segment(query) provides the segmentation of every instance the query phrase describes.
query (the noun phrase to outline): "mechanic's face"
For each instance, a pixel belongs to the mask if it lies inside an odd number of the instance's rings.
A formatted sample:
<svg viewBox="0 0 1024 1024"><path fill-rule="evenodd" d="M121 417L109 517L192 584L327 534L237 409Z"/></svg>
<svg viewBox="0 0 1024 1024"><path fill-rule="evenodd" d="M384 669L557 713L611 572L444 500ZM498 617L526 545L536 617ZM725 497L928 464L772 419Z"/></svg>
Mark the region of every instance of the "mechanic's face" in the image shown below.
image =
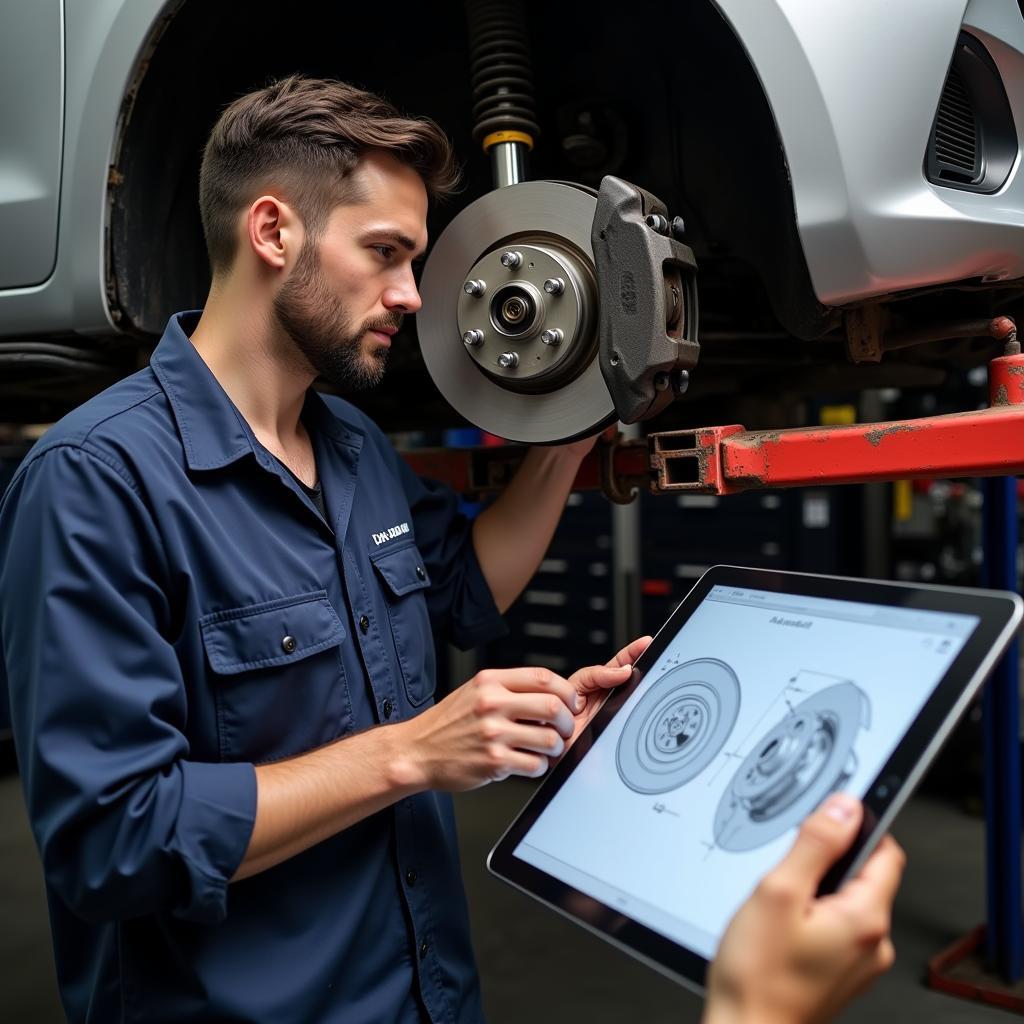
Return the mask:
<svg viewBox="0 0 1024 1024"><path fill-rule="evenodd" d="M362 201L337 207L330 216L322 238L316 243L305 240L292 272L274 298L274 311L279 323L314 372L342 390L356 390L374 386L382 380L392 336L401 326L404 314L419 310L421 303L413 275L413 262L426 248L427 193L419 174L385 153L374 151L367 155L351 175Z"/></svg>

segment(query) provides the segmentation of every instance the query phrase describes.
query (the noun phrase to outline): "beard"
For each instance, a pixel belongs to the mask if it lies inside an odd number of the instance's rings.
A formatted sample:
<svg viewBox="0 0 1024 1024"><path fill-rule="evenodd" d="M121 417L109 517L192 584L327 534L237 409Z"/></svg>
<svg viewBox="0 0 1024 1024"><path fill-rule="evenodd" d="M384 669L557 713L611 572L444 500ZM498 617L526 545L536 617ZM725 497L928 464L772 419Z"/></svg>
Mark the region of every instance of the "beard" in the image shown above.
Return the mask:
<svg viewBox="0 0 1024 1024"><path fill-rule="evenodd" d="M330 385L342 391L360 391L377 386L384 376L389 349L381 344L364 351L362 341L369 330L399 329L403 318L401 313L389 314L354 325L342 299L328 285L321 270L315 246L306 241L292 273L274 298L273 309L277 321L294 346L294 353L304 364L303 369L310 368Z"/></svg>

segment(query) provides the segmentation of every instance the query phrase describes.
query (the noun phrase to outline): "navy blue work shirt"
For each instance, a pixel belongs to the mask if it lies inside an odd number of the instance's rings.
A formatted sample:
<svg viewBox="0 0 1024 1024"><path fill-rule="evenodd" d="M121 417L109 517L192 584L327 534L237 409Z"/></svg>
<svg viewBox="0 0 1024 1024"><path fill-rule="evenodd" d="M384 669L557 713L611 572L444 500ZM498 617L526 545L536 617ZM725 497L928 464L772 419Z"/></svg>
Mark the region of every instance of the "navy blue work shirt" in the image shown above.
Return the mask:
<svg viewBox="0 0 1024 1024"><path fill-rule="evenodd" d="M415 716L436 698L434 635L468 648L503 629L451 491L416 478L374 425L349 403L309 391L304 410L328 514L324 520L296 480L260 444L187 338L199 314L175 315L147 367L78 408L48 432L23 461L0 506L0 637L29 816L42 856L62 999L72 1021L219 1022L476 1022L482 1017L449 796L431 791L410 797L271 869L228 886L250 842L256 803L255 763L291 757L352 733Z"/></svg>

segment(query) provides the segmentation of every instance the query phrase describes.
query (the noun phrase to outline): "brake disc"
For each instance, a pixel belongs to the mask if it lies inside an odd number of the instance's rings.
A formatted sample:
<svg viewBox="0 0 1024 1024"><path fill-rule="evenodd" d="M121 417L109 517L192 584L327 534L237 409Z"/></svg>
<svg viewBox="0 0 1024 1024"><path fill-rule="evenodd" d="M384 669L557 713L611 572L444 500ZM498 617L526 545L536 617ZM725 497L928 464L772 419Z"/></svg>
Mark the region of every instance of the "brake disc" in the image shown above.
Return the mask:
<svg viewBox="0 0 1024 1024"><path fill-rule="evenodd" d="M853 745L862 727L870 727L870 707L867 697L854 683L843 683L825 688L799 704L758 741L737 770L719 803L713 827L717 846L730 851L747 851L773 840L801 822L830 793L846 784L858 764Z"/></svg>
<svg viewBox="0 0 1024 1024"><path fill-rule="evenodd" d="M701 658L673 667L655 682L633 708L620 736L616 754L617 767L621 780L634 791L646 794L656 794L680 787L698 775L718 754L732 730L739 712L741 700L739 682L732 668L718 659Z"/></svg>
<svg viewBox="0 0 1024 1024"><path fill-rule="evenodd" d="M423 273L420 288L424 306L417 316L420 346L427 369L444 398L471 423L504 439L525 443L559 443L590 434L615 420L615 409L598 362L597 295L591 234L598 199L592 189L569 183L538 181L512 185L487 193L457 215L437 240Z"/></svg>

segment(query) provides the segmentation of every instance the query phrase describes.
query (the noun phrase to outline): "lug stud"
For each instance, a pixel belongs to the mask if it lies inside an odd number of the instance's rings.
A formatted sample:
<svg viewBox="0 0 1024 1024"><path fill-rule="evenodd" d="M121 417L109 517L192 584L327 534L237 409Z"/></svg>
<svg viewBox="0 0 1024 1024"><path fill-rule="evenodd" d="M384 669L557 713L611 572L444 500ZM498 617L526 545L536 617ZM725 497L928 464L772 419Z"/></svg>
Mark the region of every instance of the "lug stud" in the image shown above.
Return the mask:
<svg viewBox="0 0 1024 1024"><path fill-rule="evenodd" d="M501 265L508 269L514 269L520 266L522 262L522 255L518 251L508 250L501 255L500 259Z"/></svg>
<svg viewBox="0 0 1024 1024"><path fill-rule="evenodd" d="M555 296L563 294L565 287L565 283L563 279L557 277L548 279L544 283L543 288L546 293Z"/></svg>
<svg viewBox="0 0 1024 1024"><path fill-rule="evenodd" d="M486 282L482 280L477 279L475 280L467 280L464 285L464 292L469 295L476 297L484 296L486 289Z"/></svg>
<svg viewBox="0 0 1024 1024"><path fill-rule="evenodd" d="M483 331L476 329L466 330L462 337L464 344L469 347L475 347L480 345L484 339Z"/></svg>
<svg viewBox="0 0 1024 1024"><path fill-rule="evenodd" d="M556 346L560 344L564 337L564 332L559 328L551 328L543 331L540 336L540 340L546 345L551 346Z"/></svg>
<svg viewBox="0 0 1024 1024"><path fill-rule="evenodd" d="M497 365L503 369L513 369L517 367L519 362L519 355L515 352L504 352L497 358Z"/></svg>

